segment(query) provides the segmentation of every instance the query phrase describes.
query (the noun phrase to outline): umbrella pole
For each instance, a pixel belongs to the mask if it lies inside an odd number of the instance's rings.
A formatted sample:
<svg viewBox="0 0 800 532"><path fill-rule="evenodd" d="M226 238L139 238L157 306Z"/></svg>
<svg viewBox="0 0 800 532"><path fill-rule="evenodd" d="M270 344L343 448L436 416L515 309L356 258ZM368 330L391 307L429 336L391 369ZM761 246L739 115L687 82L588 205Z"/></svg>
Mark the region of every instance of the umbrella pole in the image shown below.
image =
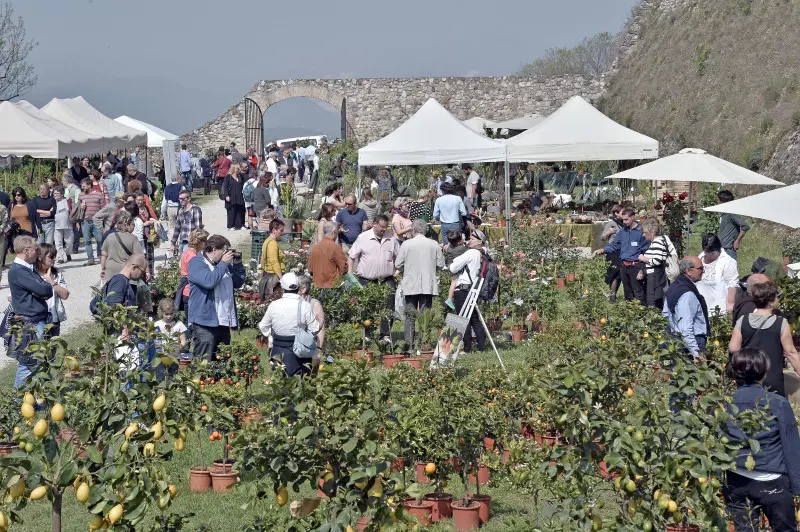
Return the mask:
<svg viewBox="0 0 800 532"><path fill-rule="evenodd" d="M360 164L358 166L358 186L355 194L358 200L360 200L361 193L362 187L362 168Z"/></svg>
<svg viewBox="0 0 800 532"><path fill-rule="evenodd" d="M685 244L684 251L686 255L688 252L691 228L691 209L693 198L693 182L689 181L689 194L688 198L689 200L687 209L685 239Z"/></svg>
<svg viewBox="0 0 800 532"><path fill-rule="evenodd" d="M653 181L654 189L654 207L658 202L658 181L656 180Z"/></svg>
<svg viewBox="0 0 800 532"><path fill-rule="evenodd" d="M510 166L507 159L504 164L505 176L505 208L506 230L506 241L509 245L511 241L510 237L511 229L511 200L510 177Z"/></svg>

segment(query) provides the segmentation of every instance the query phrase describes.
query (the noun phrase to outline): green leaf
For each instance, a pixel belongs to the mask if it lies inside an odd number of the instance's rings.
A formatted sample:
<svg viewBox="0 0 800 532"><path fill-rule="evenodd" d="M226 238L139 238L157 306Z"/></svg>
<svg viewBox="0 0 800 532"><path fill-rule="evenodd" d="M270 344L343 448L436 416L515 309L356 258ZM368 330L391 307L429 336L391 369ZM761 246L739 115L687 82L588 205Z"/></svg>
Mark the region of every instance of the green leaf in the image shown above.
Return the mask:
<svg viewBox="0 0 800 532"><path fill-rule="evenodd" d="M354 437L347 442L342 446L342 450L346 453L351 453L357 447L358 443L358 439Z"/></svg>
<svg viewBox="0 0 800 532"><path fill-rule="evenodd" d="M72 483L77 475L78 468L75 462L69 462L62 470L58 482L59 486L63 487L72 484Z"/></svg>
<svg viewBox="0 0 800 532"><path fill-rule="evenodd" d="M305 426L298 431L296 438L299 440L304 440L308 438L314 431L314 427L312 426Z"/></svg>
<svg viewBox="0 0 800 532"><path fill-rule="evenodd" d="M572 387L574 383L574 379L572 375L568 375L568 376L564 378L563 383L567 388L571 388Z"/></svg>
<svg viewBox="0 0 800 532"><path fill-rule="evenodd" d="M362 424L366 424L369 420L376 416L374 411L370 409L371 410L367 410L362 413L359 419Z"/></svg>
<svg viewBox="0 0 800 532"><path fill-rule="evenodd" d="M103 460L102 455L96 447L92 446L86 446L86 452L87 456L90 460L96 464L102 464Z"/></svg>

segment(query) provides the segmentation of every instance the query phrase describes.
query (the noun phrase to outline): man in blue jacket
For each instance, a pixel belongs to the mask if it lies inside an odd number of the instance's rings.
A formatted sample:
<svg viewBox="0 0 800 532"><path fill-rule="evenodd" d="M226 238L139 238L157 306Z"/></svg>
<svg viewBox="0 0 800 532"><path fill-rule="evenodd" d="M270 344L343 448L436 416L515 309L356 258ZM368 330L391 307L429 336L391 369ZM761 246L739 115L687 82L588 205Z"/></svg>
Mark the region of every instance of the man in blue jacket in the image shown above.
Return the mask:
<svg viewBox="0 0 800 532"><path fill-rule="evenodd" d="M206 360L213 360L219 345L230 343L230 329L239 327L233 289L242 287L246 278L245 269L240 259L235 259L228 240L220 235L212 235L207 240L204 252L191 259L188 266L188 280L190 287L188 306L189 324L192 328L193 356L198 359L203 356Z"/></svg>
<svg viewBox="0 0 800 532"><path fill-rule="evenodd" d="M9 356L19 362L14 387L16 389L24 385L36 366L37 361L25 352L31 342L43 339L49 315L47 302L53 294L53 287L56 283L52 276L42 277L35 268L38 257L38 246L32 236L17 236L13 242L17 255L9 269L8 278L11 295L11 314L9 318L9 326L12 330L7 342Z"/></svg>
<svg viewBox="0 0 800 532"><path fill-rule="evenodd" d="M620 274L626 300L639 300L642 305L646 304L643 282L636 278L641 270L641 264L638 257L649 248L650 243L644 236L641 226L635 217L635 210L629 206L621 211L620 216L622 227L616 238L603 248L596 250L595 255L619 252L620 260Z"/></svg>

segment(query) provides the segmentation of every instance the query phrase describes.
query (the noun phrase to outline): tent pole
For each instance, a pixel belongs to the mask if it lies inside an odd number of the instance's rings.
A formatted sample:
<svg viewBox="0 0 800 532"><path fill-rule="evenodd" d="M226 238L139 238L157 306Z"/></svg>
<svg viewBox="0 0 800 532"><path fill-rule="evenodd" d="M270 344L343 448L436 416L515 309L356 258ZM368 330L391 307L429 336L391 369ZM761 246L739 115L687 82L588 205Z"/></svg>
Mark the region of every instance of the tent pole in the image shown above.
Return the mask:
<svg viewBox="0 0 800 532"><path fill-rule="evenodd" d="M358 166L358 185L356 193L356 197L358 200L362 199L360 198L362 187L362 168L360 164Z"/></svg>
<svg viewBox="0 0 800 532"><path fill-rule="evenodd" d="M504 163L505 191L505 208L506 230L506 241L509 245L511 241L510 235L511 233L511 199L510 176L510 165L507 159Z"/></svg>
<svg viewBox="0 0 800 532"><path fill-rule="evenodd" d="M693 182L689 181L689 194L688 198L689 200L687 209L686 222L685 241L684 254L688 256L688 252L691 228L691 209L693 198Z"/></svg>

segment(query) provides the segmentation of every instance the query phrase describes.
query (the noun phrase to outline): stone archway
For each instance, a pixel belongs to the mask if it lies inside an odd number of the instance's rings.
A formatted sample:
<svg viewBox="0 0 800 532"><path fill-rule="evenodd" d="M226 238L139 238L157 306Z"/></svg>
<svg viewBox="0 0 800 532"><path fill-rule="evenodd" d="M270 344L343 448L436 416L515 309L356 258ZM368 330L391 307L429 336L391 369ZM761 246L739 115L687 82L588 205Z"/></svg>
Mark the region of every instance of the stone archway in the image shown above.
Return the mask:
<svg viewBox="0 0 800 532"><path fill-rule="evenodd" d="M301 97L316 99L327 103L340 111L343 138L356 140L354 130L351 124L347 119L346 108L346 98L344 94L330 90L324 87L301 83L288 83L275 87L268 88L262 83L254 88L246 97L255 101L265 114L269 107L284 100Z"/></svg>

